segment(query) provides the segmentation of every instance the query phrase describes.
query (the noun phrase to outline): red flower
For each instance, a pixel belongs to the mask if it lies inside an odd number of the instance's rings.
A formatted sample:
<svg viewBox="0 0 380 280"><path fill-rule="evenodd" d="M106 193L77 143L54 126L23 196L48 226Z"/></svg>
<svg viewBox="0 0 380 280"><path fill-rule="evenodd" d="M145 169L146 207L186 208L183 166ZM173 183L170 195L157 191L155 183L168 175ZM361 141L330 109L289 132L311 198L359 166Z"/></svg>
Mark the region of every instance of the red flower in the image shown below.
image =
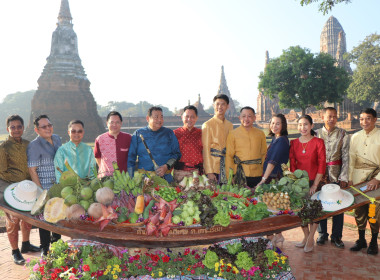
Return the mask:
<svg viewBox="0 0 380 280"><path fill-rule="evenodd" d="M157 262L161 259L160 258L158 255L151 255L151 257L152 261Z"/></svg>
<svg viewBox="0 0 380 280"><path fill-rule="evenodd" d="M257 200L254 200L253 203L255 205L258 203Z"/></svg>
<svg viewBox="0 0 380 280"><path fill-rule="evenodd" d="M241 198L242 196L243 195L239 195L234 193L233 196L233 197L237 198Z"/></svg>
<svg viewBox="0 0 380 280"><path fill-rule="evenodd" d="M170 261L170 257L166 255L163 257L162 256L162 261L165 263Z"/></svg>
<svg viewBox="0 0 380 280"><path fill-rule="evenodd" d="M184 254L185 256L189 254L190 252L190 248L186 248L184 252Z"/></svg>
<svg viewBox="0 0 380 280"><path fill-rule="evenodd" d="M97 273L93 272L92 274L91 272L91 277L93 277L97 275Z"/></svg>
<svg viewBox="0 0 380 280"><path fill-rule="evenodd" d="M289 213L288 210L286 210L282 213L287 214Z"/></svg>
<svg viewBox="0 0 380 280"><path fill-rule="evenodd" d="M77 273L77 269L76 268L72 268L72 273L75 274Z"/></svg>
<svg viewBox="0 0 380 280"><path fill-rule="evenodd" d="M134 255L133 258L135 260L139 260L140 259L140 255Z"/></svg>
<svg viewBox="0 0 380 280"><path fill-rule="evenodd" d="M195 257L195 259L200 259L200 255L198 254L196 254Z"/></svg>
<svg viewBox="0 0 380 280"><path fill-rule="evenodd" d="M50 276L52 280L55 280L57 278L57 274L56 273L52 273Z"/></svg>
<svg viewBox="0 0 380 280"><path fill-rule="evenodd" d="M273 269L273 266L268 266L268 269L271 269L269 270Z"/></svg>
<svg viewBox="0 0 380 280"><path fill-rule="evenodd" d="M158 186L154 188L156 191L159 191L160 188Z"/></svg>
<svg viewBox="0 0 380 280"><path fill-rule="evenodd" d="M243 203L246 205L244 206L247 206L248 208L249 204L248 202Z"/></svg>
<svg viewBox="0 0 380 280"><path fill-rule="evenodd" d="M175 188L177 193L181 193L181 190L178 186Z"/></svg>
<svg viewBox="0 0 380 280"><path fill-rule="evenodd" d="M83 267L83 271L90 271L90 269L89 265L84 265Z"/></svg>
<svg viewBox="0 0 380 280"><path fill-rule="evenodd" d="M194 269L190 271L192 272L190 273L195 274L195 270Z"/></svg>

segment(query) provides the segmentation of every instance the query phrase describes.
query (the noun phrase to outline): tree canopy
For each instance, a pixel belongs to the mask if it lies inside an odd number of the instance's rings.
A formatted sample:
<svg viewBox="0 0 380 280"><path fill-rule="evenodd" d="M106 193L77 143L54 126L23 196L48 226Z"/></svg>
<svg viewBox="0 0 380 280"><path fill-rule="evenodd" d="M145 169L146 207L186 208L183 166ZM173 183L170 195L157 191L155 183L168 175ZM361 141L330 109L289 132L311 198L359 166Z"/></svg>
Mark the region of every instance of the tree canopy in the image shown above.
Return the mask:
<svg viewBox="0 0 380 280"><path fill-rule="evenodd" d="M350 52L345 54L345 58L350 62L355 64L356 68L353 72L352 80L353 80L348 89L348 97L357 103L363 105L366 101L375 102L380 102L380 36L375 33L366 37L362 43L361 43Z"/></svg>
<svg viewBox="0 0 380 280"><path fill-rule="evenodd" d="M350 78L346 70L335 65L336 61L328 54L324 53L320 53L316 55L312 54L309 49L303 48L296 46L283 51L282 56L270 60L264 71L260 75L259 90L263 90L264 95L268 96L272 99L278 95L280 108L297 109L301 109L303 114L305 114L306 109L312 106L321 107L324 102L334 103L342 101L348 87Z"/></svg>
<svg viewBox="0 0 380 280"><path fill-rule="evenodd" d="M343 3L343 2L347 4L351 2L351 0L311 0L301 0L300 3L302 6L311 4L312 3L316 2L320 2L319 7L319 11L323 13L324 15L327 14L328 14L328 12L332 10L332 9L336 4Z"/></svg>

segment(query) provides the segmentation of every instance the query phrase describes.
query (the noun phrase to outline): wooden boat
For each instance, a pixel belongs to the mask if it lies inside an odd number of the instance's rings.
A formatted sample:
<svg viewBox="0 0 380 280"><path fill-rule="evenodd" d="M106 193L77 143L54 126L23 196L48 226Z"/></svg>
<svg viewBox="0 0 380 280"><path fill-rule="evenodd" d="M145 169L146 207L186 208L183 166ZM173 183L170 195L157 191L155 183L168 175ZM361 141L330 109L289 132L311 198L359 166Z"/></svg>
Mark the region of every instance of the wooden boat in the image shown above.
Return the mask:
<svg viewBox="0 0 380 280"><path fill-rule="evenodd" d="M3 195L5 187L0 188L0 208L6 212L20 218L37 227L58 233L76 239L88 239L118 246L129 247L143 247L147 248L162 247L178 247L208 244L235 238L253 236L260 236L274 233L298 227L301 225L301 219L295 215L288 215L274 216L258 221L242 221L232 222L228 227L216 226L209 229L202 227L193 226L189 227L181 226L171 228L168 237L159 237L146 235L144 226L138 226L134 227L111 224L107 225L101 232L99 229L99 224L85 221L79 221L75 222L66 220L59 221L58 224L53 224L40 220L35 217L30 215L30 212L21 212L10 207L4 200ZM354 204L349 207L330 213L325 213L319 220L333 216L369 203L367 198L348 188L347 190L353 194L355 198ZM365 191L370 196L380 200L380 189L373 191ZM357 189L363 186L367 183L363 183L356 185Z"/></svg>

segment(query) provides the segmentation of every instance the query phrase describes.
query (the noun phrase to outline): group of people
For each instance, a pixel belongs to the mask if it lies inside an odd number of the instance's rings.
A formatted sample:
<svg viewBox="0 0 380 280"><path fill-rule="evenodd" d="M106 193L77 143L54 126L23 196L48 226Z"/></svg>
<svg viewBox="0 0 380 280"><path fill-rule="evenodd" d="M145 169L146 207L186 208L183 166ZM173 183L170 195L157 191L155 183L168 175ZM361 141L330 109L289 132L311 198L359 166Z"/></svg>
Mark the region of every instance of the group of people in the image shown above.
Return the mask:
<svg viewBox="0 0 380 280"><path fill-rule="evenodd" d="M263 131L253 126L256 118L254 109L248 106L241 109L239 118L242 125L233 130L233 124L224 117L229 107L229 97L222 94L213 98L214 116L203 124L201 129L195 127L198 117L197 108L191 105L184 107L182 115L183 127L174 130L164 127L164 117L161 107L151 107L146 115L147 126L136 130L132 135L121 131L123 119L120 113L113 111L107 115L107 132L98 136L95 141L94 150L82 141L85 131L83 122L79 120L72 120L67 127L70 141L62 145L61 138L53 133L53 125L47 115L41 115L34 120L34 127L37 137L30 143L22 138L24 123L20 116L14 115L7 118L8 139L0 145L0 184L4 185L29 179L44 189L48 189L59 180L61 173L67 170L65 160L74 169L81 178L94 176L95 167L99 177L112 175L114 169L113 162L117 162L119 169L128 173L132 178L136 171L153 173L170 181L180 182L184 176L190 176L194 171L222 184L233 174L234 183L254 189L258 185L282 178L281 164L290 162L290 171L299 169L308 171L310 182L310 196L326 183L336 183L342 187L368 180L368 189L376 189L380 185L380 132L375 125L377 118L376 112L372 109L364 109L360 115L360 123L363 129L351 137L342 129L337 127L337 112L335 108L329 107L323 110L324 126L316 131L313 130L313 119L307 115L299 117L298 124L300 137L289 142L286 118L280 113L271 119L269 133L273 140L267 149L266 137ZM20 220L6 213L7 231L15 263L20 264L25 262L21 253L42 250L42 254L46 256L51 243L60 239L59 235L40 228L40 248L29 243L30 224L20 221L23 239L21 252L18 248L18 232ZM319 237L316 244L322 245L328 240L327 221L323 220L319 224L313 224L309 227L303 227L304 239L296 246L304 248L305 252L313 251L314 234L318 227ZM359 230L359 239L351 250L356 251L367 247L365 236L365 228L367 220L368 206L363 206L356 209L356 218ZM333 217L333 226L331 242L340 248L344 247L342 240L343 214ZM378 254L377 238L379 223L371 224L372 237L367 254ZM277 245L284 241L283 236L279 233L268 237Z"/></svg>

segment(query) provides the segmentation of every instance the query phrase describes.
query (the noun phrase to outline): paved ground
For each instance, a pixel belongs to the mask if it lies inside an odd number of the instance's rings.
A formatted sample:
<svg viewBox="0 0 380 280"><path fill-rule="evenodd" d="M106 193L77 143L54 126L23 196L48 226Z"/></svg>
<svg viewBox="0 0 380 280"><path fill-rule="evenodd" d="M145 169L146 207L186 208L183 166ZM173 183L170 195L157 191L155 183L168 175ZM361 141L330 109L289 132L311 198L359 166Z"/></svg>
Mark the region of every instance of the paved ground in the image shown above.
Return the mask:
<svg viewBox="0 0 380 280"><path fill-rule="evenodd" d="M328 243L323 246L315 246L314 251L310 253L306 253L301 249L295 247L295 243L299 242L302 238L302 232L300 228L295 229L284 232L285 239L283 250L289 256L292 269L294 274L297 279L305 279L309 280L318 279L330 279L334 280L341 279L363 280L372 279L370 280L380 279L380 255L374 256L367 255L365 251L355 253L348 250L352 246L357 238L357 230L350 225L345 225L344 230L343 237L346 247L345 249L339 249ZM5 233L0 233L0 273L1 279L14 280L21 280L29 278L29 270L22 266L15 265L11 258L11 251L7 237ZM32 244L39 245L38 229L33 229L31 235L31 240ZM24 254L24 258L36 258L40 255L35 253L33 254ZM329 221L329 231L331 227L331 223ZM371 238L367 235L367 241ZM69 238L63 237L66 241Z"/></svg>

